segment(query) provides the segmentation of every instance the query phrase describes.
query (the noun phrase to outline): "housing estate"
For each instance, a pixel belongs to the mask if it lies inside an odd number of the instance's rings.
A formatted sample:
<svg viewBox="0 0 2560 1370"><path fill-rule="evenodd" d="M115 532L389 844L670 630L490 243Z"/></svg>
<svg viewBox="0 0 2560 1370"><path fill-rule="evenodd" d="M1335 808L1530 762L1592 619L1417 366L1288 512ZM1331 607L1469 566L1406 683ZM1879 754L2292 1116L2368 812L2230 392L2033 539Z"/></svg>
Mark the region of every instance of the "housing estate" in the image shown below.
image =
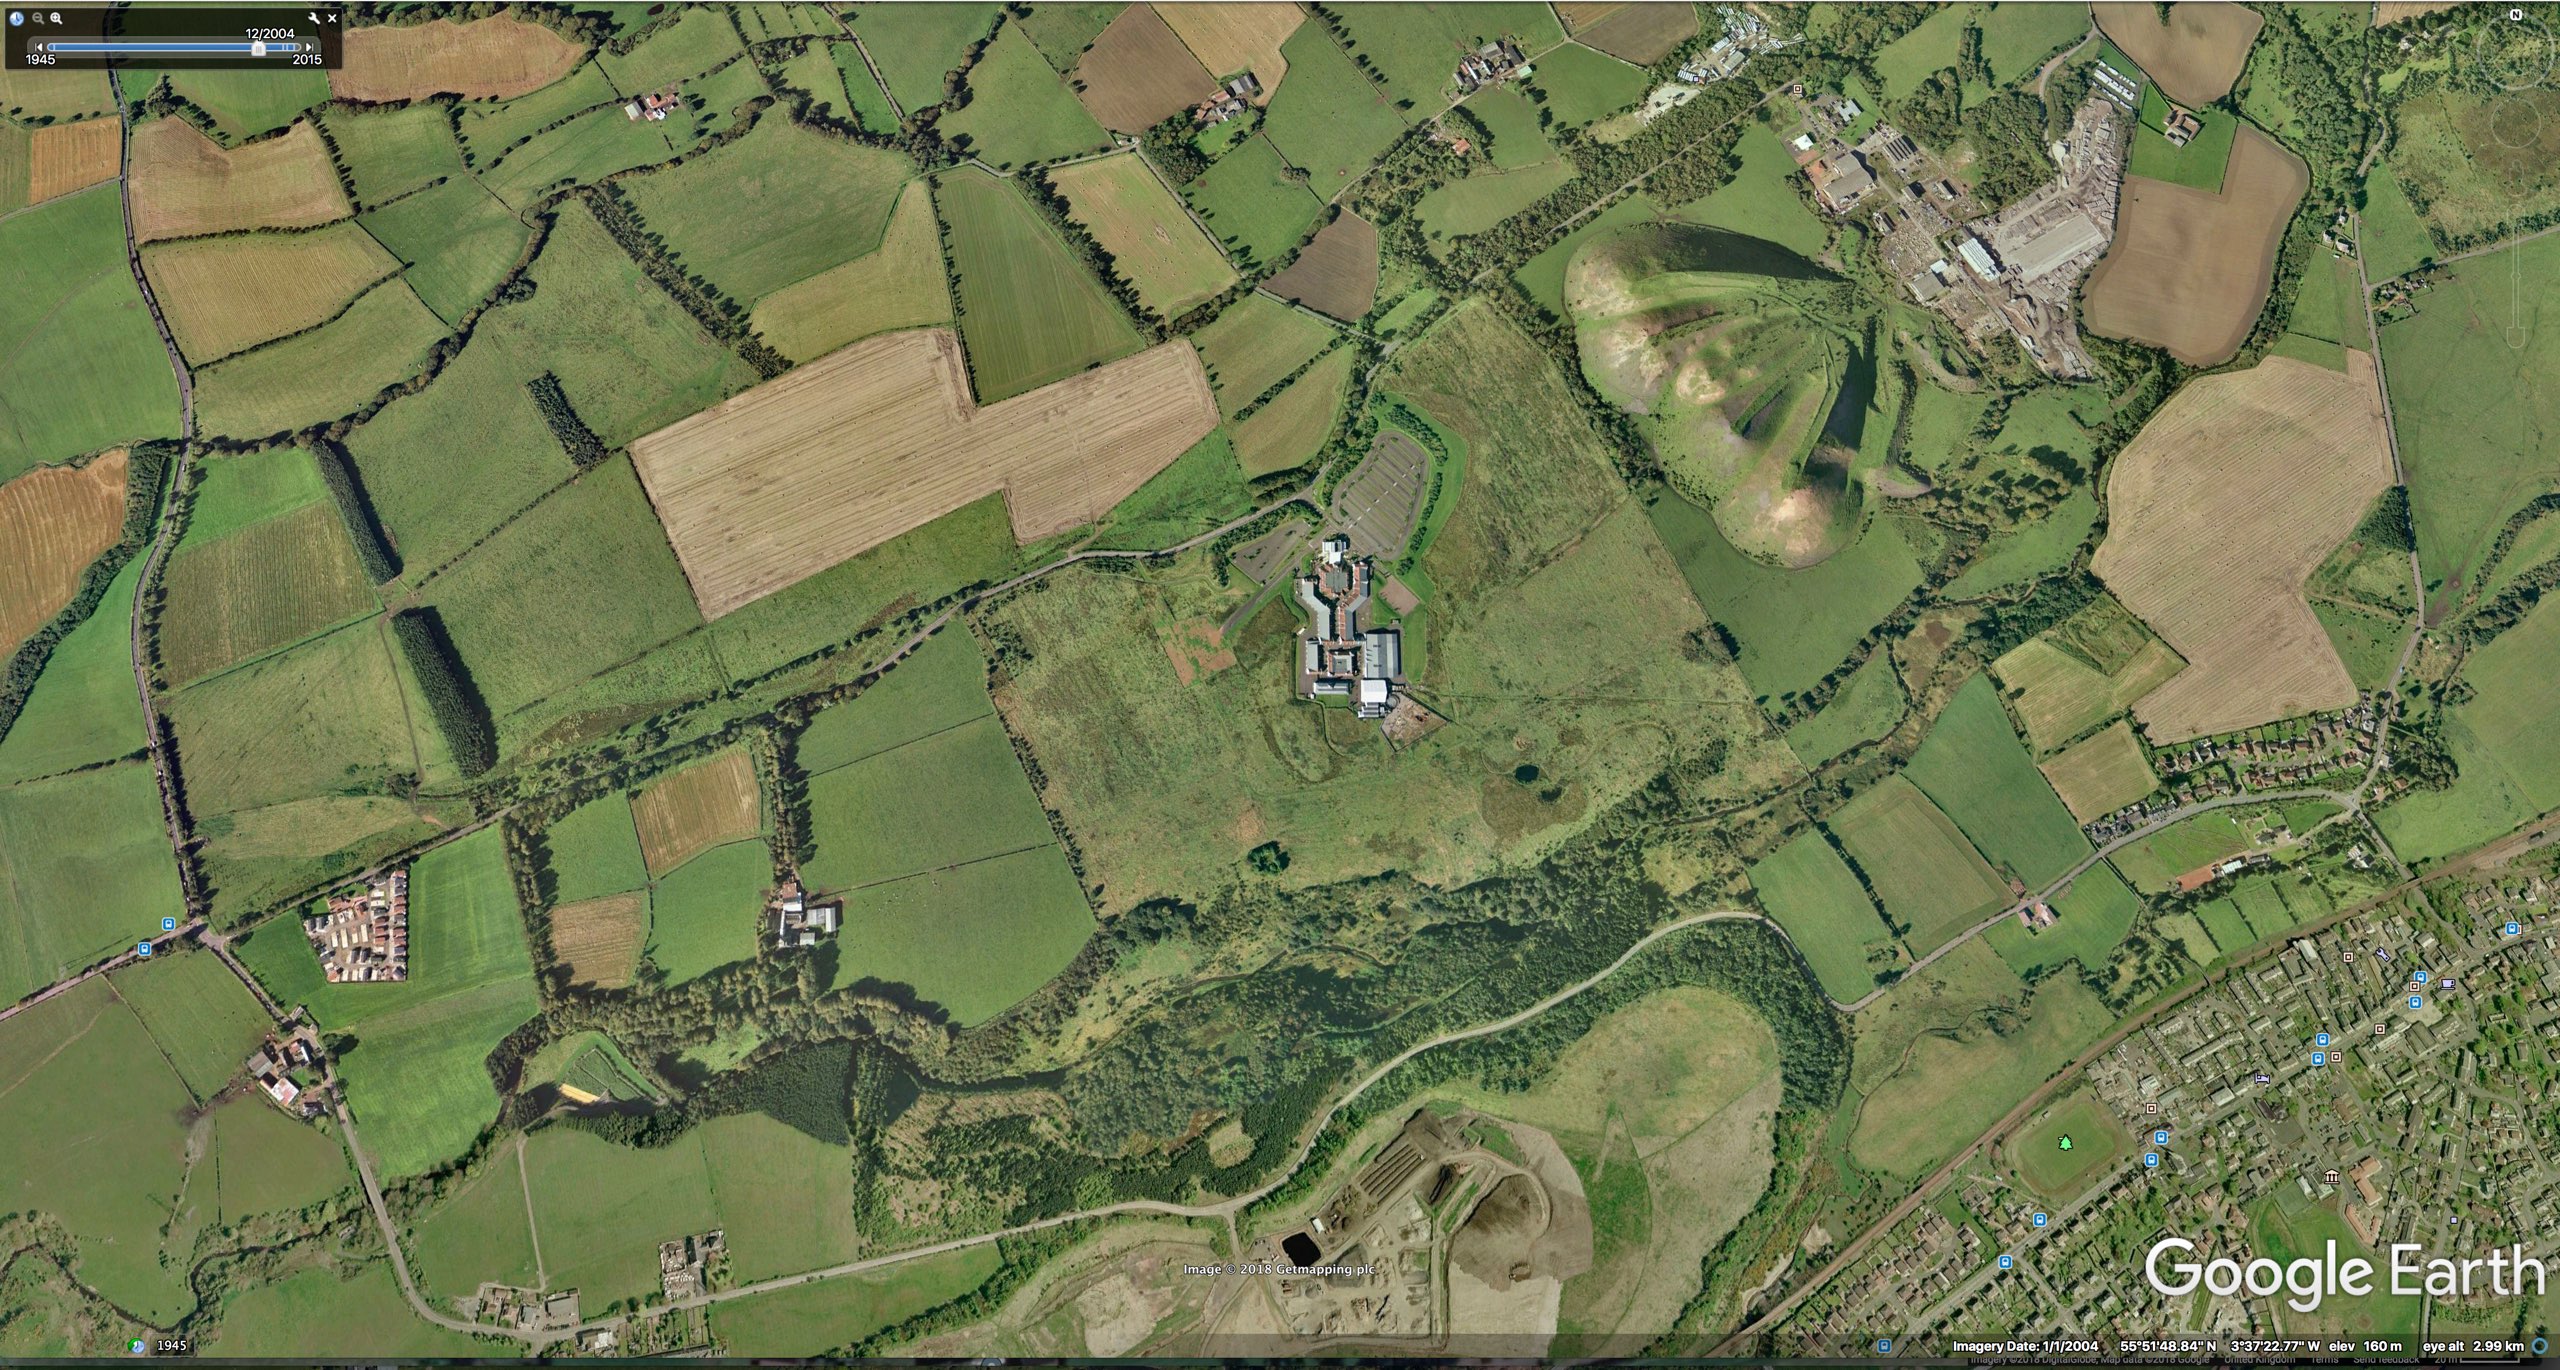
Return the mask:
<svg viewBox="0 0 2560 1370"><path fill-rule="evenodd" d="M408 977L407 872L400 869L370 883L362 894L337 894L326 899L324 912L304 919L304 930L321 962L327 980L332 983L402 981Z"/></svg>
<svg viewBox="0 0 2560 1370"><path fill-rule="evenodd" d="M1393 627L1363 626L1363 613L1373 593L1376 571L1371 559L1351 556L1349 536L1337 534L1322 541L1316 574L1298 578L1297 597L1310 622L1301 634L1298 692L1304 698L1348 697L1361 719L1385 719L1404 681L1400 632Z"/></svg>

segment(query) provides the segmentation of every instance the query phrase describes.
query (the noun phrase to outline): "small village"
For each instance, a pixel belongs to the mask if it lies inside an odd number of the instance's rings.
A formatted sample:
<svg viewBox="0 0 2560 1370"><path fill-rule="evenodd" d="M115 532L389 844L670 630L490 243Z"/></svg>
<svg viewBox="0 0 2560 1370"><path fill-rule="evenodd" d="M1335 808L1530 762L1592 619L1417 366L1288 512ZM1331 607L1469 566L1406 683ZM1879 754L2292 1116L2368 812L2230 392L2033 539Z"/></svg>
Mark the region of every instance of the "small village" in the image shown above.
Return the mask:
<svg viewBox="0 0 2560 1370"><path fill-rule="evenodd" d="M397 982L408 979L408 872L401 868L371 880L363 892L332 895L325 902L323 912L303 919L303 928L322 965L324 976L329 983Z"/></svg>
<svg viewBox="0 0 2560 1370"><path fill-rule="evenodd" d="M2395 698L2391 691L2364 691L2355 704L2238 732L2201 738L2169 747L2150 749L2149 764L2162 781L2159 789L2142 800L2083 824L2083 831L2098 844L2123 836L2158 817L2193 803L2265 789L2308 786L2327 780L2350 780L2369 766L2378 735Z"/></svg>
<svg viewBox="0 0 2560 1370"><path fill-rule="evenodd" d="M307 1021L295 1020L282 1035L270 1034L260 1048L245 1060L244 1071L274 1104L299 1118L317 1117L324 1109L317 1092L298 1083L292 1076L319 1070L323 1062L322 1048L317 1032Z"/></svg>

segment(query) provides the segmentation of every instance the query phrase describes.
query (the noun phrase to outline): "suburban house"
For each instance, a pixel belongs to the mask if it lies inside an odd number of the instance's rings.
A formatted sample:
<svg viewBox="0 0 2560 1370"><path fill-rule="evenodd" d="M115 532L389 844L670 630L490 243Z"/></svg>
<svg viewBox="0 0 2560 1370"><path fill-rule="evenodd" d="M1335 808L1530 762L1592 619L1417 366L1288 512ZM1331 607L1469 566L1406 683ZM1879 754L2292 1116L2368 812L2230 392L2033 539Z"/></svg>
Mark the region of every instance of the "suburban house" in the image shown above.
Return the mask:
<svg viewBox="0 0 2560 1370"><path fill-rule="evenodd" d="M1302 697L1351 699L1358 717L1381 720L1393 707L1397 688L1404 683L1400 631L1391 627L1362 627L1362 613L1371 598L1376 572L1371 560L1351 556L1349 537L1338 534L1320 543L1320 559L1314 575L1299 577L1295 590L1310 620L1300 639L1301 664L1297 690Z"/></svg>

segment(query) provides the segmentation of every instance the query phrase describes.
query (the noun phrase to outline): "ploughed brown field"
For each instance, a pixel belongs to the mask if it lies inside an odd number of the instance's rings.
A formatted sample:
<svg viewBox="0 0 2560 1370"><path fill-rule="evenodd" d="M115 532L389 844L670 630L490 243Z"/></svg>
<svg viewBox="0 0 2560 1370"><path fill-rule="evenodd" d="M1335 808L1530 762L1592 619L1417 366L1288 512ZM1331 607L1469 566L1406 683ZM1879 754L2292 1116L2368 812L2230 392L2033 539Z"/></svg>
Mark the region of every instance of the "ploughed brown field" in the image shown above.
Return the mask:
<svg viewBox="0 0 2560 1370"><path fill-rule="evenodd" d="M1303 305L1348 323L1364 317L1374 305L1379 271L1379 237L1375 226L1347 211L1316 235L1288 268L1265 282L1265 292Z"/></svg>
<svg viewBox="0 0 2560 1370"><path fill-rule="evenodd" d="M1137 133L1204 100L1218 88L1194 55L1148 3L1129 5L1106 27L1082 57L1074 71L1083 104L1106 128L1125 133Z"/></svg>
<svg viewBox="0 0 2560 1370"><path fill-rule="evenodd" d="M2109 588L2189 662L2188 668L2135 704L2134 713L2157 744L2242 728L2354 701L2356 688L2303 594L2307 579L2393 478L2373 363L2366 353L2350 350L2346 372L2272 356L2250 370L2202 377L2173 396L2114 461L2108 483L2109 532L2091 567Z"/></svg>
<svg viewBox="0 0 2560 1370"><path fill-rule="evenodd" d="M305 120L283 134L225 151L181 118L163 117L142 125L132 136L131 192L136 237L145 240L201 235L255 227L306 227L347 217L351 211L317 129Z"/></svg>
<svg viewBox="0 0 2560 1370"><path fill-rule="evenodd" d="M1586 25L1577 25L1572 36L1584 45L1636 65L1648 66L1662 58L1682 41L1699 31L1695 7L1683 4L1645 2L1607 7L1613 11Z"/></svg>
<svg viewBox="0 0 2560 1370"><path fill-rule="evenodd" d="M645 941L648 923L645 892L635 891L558 906L551 914L551 933L555 955L569 968L571 980L609 989L627 987L632 981Z"/></svg>
<svg viewBox="0 0 2560 1370"><path fill-rule="evenodd" d="M116 448L77 468L42 466L0 486L0 655L12 650L71 601L84 569L118 538L125 512L127 453Z"/></svg>
<svg viewBox="0 0 2560 1370"><path fill-rule="evenodd" d="M2242 125L2235 140L2220 194L2140 177L2125 178L2115 239L2089 278L2084 292L2085 322L2096 333L2159 345L2190 365L2216 366L2238 353L2269 295L2274 262L2287 222L2308 186L2308 169L2300 159L2252 127Z"/></svg>
<svg viewBox="0 0 2560 1370"><path fill-rule="evenodd" d="M757 782L751 760L742 748L734 748L659 780L634 796L631 807L646 866L653 875L662 875L703 851L727 842L756 836L761 830Z"/></svg>
<svg viewBox="0 0 2560 1370"><path fill-rule="evenodd" d="M344 37L344 67L328 74L332 93L342 99L383 103L449 93L469 98L507 98L528 93L556 80L574 67L584 49L546 27L502 14L462 23L440 18L427 23L351 28Z"/></svg>
<svg viewBox="0 0 2560 1370"><path fill-rule="evenodd" d="M1017 540L1025 543L1093 521L1217 426L1218 415L1205 372L1188 341L1174 341L987 407L971 398L956 336L947 328L891 333L859 342L632 443L632 455L705 616L715 619L977 499L1002 490Z"/></svg>
<svg viewBox="0 0 2560 1370"><path fill-rule="evenodd" d="M122 152L121 125L116 119L94 119L39 128L31 135L27 202L36 203L112 179L119 170Z"/></svg>
<svg viewBox="0 0 2560 1370"><path fill-rule="evenodd" d="M2146 71L2170 99L2190 107L2210 104L2228 94L2245 66L2250 48L2264 21L2258 14L2237 3L2180 3L2172 5L2163 24L2157 6L2145 0L2120 0L2090 5L2101 31Z"/></svg>
<svg viewBox="0 0 2560 1370"><path fill-rule="evenodd" d="M1266 104L1285 76L1288 64L1279 49L1305 19L1305 12L1297 3L1238 0L1234 3L1161 3L1153 6L1160 18L1178 35L1203 67L1215 77L1250 69L1262 88L1255 104Z"/></svg>

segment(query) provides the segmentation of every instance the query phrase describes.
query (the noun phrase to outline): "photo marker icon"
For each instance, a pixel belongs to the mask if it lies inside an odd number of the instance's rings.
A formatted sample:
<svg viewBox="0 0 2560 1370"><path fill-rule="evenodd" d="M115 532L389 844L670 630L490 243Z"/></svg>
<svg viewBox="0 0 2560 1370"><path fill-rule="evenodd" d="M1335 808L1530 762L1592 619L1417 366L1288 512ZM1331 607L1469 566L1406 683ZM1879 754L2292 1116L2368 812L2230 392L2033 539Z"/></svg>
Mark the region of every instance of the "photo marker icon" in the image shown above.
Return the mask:
<svg viewBox="0 0 2560 1370"><path fill-rule="evenodd" d="M161 930L165 932L175 932L177 925L177 920L173 917L164 917L161 921Z"/></svg>
<svg viewBox="0 0 2560 1370"><path fill-rule="evenodd" d="M2311 1064L2316 1067L2324 1067L2328 1062L2327 1052L2314 1051L2311 1056Z"/></svg>
<svg viewBox="0 0 2560 1370"><path fill-rule="evenodd" d="M2035 1212L2031 1218L2032 1227L2042 1228L2048 1225L2048 1215L2043 1212Z"/></svg>
<svg viewBox="0 0 2560 1370"><path fill-rule="evenodd" d="M2157 1168L2160 1163L2160 1155L2156 1152L2146 1152L2144 1156L2144 1165L2148 1168Z"/></svg>
<svg viewBox="0 0 2560 1370"><path fill-rule="evenodd" d="M2412 1010L2423 1009L2423 996L2412 993L2407 1000L2408 1007Z"/></svg>
<svg viewBox="0 0 2560 1370"><path fill-rule="evenodd" d="M2003 1270L2008 1270L2012 1268L2014 1263L2012 1255L2003 1253L1998 1260L1998 1267Z"/></svg>
<svg viewBox="0 0 2560 1370"><path fill-rule="evenodd" d="M143 958L149 958L153 953L152 942L146 941L136 943L136 956Z"/></svg>
<svg viewBox="0 0 2560 1370"><path fill-rule="evenodd" d="M2324 1047L2330 1045L2330 1034L2324 1031L2315 1035L2315 1046Z"/></svg>
<svg viewBox="0 0 2560 1370"><path fill-rule="evenodd" d="M2167 1145L2169 1134L2167 1129L2157 1129L2154 1133L2154 1145Z"/></svg>
<svg viewBox="0 0 2560 1370"><path fill-rule="evenodd" d="M2518 936L2521 930L2519 921L2508 921L2504 927L2504 935L2511 937Z"/></svg>

